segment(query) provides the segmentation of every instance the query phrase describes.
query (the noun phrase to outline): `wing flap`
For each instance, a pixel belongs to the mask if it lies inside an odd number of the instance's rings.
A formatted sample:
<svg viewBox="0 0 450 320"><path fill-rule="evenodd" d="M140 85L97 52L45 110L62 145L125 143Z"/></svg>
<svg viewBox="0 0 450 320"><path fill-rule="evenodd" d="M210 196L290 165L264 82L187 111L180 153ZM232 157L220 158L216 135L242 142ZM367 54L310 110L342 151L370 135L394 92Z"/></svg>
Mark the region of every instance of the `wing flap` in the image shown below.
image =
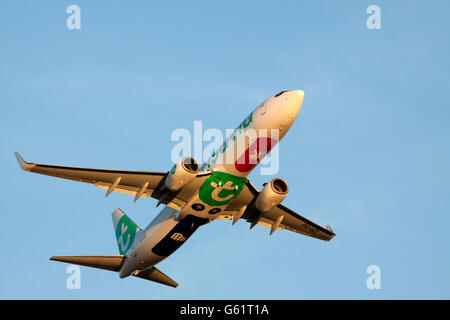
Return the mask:
<svg viewBox="0 0 450 320"><path fill-rule="evenodd" d="M15 152L15 155L20 166L23 170L31 172L70 180L92 184L99 188L108 190L107 194L113 191L136 196L135 200L141 197L152 197L159 200L161 196L161 190L168 172L134 171L86 168L67 166L52 165L36 163L28 163L21 157L19 153ZM180 209L210 173L201 171L191 184L182 189L179 193L170 195L164 203L175 209Z"/></svg>
<svg viewBox="0 0 450 320"><path fill-rule="evenodd" d="M130 186L139 188L148 181L150 189L154 189L166 174L166 172L155 172L133 171L129 171L111 170L103 169L85 168L62 166L39 164L31 164L27 163L30 172L61 178L82 182L94 184L99 183L103 183L112 184L117 178L121 177L121 181L120 185Z"/></svg>
<svg viewBox="0 0 450 320"><path fill-rule="evenodd" d="M275 225L274 229L279 230L284 229L304 235L327 241L331 240L335 235L332 231L322 227L281 204L275 207L269 211L262 214L254 207L255 200L259 193L259 192L249 180L240 194L230 203L222 214L221 219L233 219L230 216L234 215L242 206L248 206L242 217L252 224L256 220L258 225L260 225L271 228ZM282 219L278 225L276 225L278 220Z"/></svg>
<svg viewBox="0 0 450 320"><path fill-rule="evenodd" d="M21 168L26 171L66 179L93 184L100 183L112 184L117 178L121 178L120 183L121 185L139 188L143 186L148 180L149 184L148 189L155 189L168 172L133 171L103 169L87 168L43 164L35 163L29 163L24 161L20 154L16 152L15 154Z"/></svg>
<svg viewBox="0 0 450 320"><path fill-rule="evenodd" d="M277 218L283 215L283 219L280 225L281 227L294 232L304 235L327 241L331 240L335 235L333 232L309 220L281 204L261 216L272 221L272 225L277 219Z"/></svg>
<svg viewBox="0 0 450 320"><path fill-rule="evenodd" d="M15 155L20 166L23 170L31 172L70 180L92 184L99 188L107 190L106 196L113 191L127 194L135 196L135 201L141 197L153 197L159 201L163 193L161 191L168 172L133 171L87 168L31 163L26 162L16 151ZM201 171L193 181L178 192L169 194L169 196L164 199L163 203L177 210L183 206L211 173L210 171Z"/></svg>

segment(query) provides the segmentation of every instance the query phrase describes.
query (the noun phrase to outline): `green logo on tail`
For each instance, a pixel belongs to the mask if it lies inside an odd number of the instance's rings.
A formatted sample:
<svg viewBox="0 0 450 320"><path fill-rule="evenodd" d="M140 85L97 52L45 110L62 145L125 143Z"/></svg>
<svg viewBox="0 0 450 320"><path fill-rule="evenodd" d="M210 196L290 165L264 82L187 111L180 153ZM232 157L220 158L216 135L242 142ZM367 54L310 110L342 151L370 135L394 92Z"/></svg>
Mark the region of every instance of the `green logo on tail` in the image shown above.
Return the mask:
<svg viewBox="0 0 450 320"><path fill-rule="evenodd" d="M125 215L123 215L118 222L116 228L116 237L119 249L120 254L125 254L129 250L133 243L137 229L137 226Z"/></svg>

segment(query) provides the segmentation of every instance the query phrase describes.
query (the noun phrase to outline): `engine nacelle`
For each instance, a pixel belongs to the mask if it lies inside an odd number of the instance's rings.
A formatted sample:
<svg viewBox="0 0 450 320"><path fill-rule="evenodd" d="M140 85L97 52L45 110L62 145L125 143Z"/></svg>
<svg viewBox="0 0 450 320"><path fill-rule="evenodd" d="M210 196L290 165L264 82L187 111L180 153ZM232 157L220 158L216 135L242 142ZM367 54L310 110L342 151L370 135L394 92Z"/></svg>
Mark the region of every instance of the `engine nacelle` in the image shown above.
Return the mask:
<svg viewBox="0 0 450 320"><path fill-rule="evenodd" d="M165 181L165 186L171 191L178 191L183 187L189 184L196 176L199 171L199 164L194 158L190 157L184 157L172 168L167 177Z"/></svg>
<svg viewBox="0 0 450 320"><path fill-rule="evenodd" d="M283 179L279 178L273 178L270 182L265 184L263 189L260 192L255 202L255 206L259 211L264 212L270 211L273 208L282 202L286 196L288 192L288 185Z"/></svg>

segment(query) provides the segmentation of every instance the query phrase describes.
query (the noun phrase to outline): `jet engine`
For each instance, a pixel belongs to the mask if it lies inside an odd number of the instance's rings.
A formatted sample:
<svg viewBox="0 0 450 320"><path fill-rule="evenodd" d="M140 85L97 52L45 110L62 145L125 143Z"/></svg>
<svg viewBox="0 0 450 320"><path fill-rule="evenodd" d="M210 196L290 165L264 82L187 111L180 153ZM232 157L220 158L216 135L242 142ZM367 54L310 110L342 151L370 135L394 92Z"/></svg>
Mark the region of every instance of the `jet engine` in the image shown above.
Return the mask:
<svg viewBox="0 0 450 320"><path fill-rule="evenodd" d="M178 191L183 187L189 184L196 176L199 171L199 164L194 158L190 157L184 157L175 165L169 173L165 181L165 186L171 191Z"/></svg>
<svg viewBox="0 0 450 320"><path fill-rule="evenodd" d="M273 208L282 202L286 196L288 192L288 185L283 179L279 178L273 178L270 182L265 184L263 188L260 192L255 202L255 206L259 211L264 212L270 211Z"/></svg>

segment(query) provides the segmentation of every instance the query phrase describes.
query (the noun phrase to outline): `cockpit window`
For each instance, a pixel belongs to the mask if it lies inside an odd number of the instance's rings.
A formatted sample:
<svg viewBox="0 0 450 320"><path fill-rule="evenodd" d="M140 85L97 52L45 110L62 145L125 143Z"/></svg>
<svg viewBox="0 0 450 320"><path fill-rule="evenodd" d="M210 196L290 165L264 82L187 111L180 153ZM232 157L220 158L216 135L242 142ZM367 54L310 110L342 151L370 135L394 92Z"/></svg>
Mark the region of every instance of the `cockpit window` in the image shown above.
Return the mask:
<svg viewBox="0 0 450 320"><path fill-rule="evenodd" d="M284 93L289 91L290 90L285 90L283 91L282 91L276 94L274 97L278 97L282 95Z"/></svg>

